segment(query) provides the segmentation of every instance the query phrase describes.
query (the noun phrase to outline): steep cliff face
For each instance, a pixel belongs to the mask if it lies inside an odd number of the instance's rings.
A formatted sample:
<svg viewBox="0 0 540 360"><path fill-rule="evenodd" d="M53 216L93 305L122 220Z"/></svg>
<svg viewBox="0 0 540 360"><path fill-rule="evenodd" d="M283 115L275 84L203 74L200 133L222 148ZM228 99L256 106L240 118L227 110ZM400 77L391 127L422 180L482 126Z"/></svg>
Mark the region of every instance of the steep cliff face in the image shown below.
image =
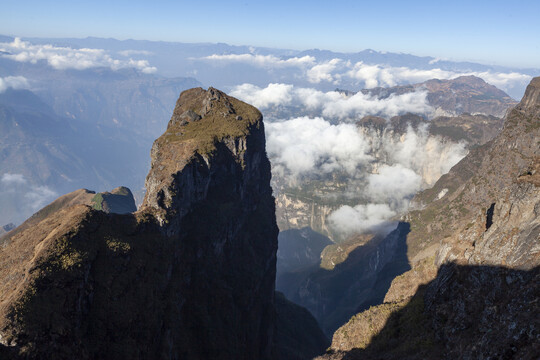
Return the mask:
<svg viewBox="0 0 540 360"><path fill-rule="evenodd" d="M319 327L316 320L308 310L287 300L282 293L276 291L276 297L275 301L276 307L276 332L275 336L276 346L276 359L285 360L311 360L316 356L323 353L329 345L329 341Z"/></svg>
<svg viewBox="0 0 540 360"><path fill-rule="evenodd" d="M540 323L533 314L538 314L540 254L540 142L540 78L535 78L529 85L521 102L507 114L503 130L495 139L473 151L430 189L417 196L416 201L423 209L410 212L405 218L412 226L407 238L407 257L413 269L394 279L385 297L385 303L358 315L335 333L332 345L333 353L325 356L329 359L383 358L387 359L410 358L515 358L532 359L540 356Z"/></svg>
<svg viewBox="0 0 540 360"><path fill-rule="evenodd" d="M65 207L47 214L35 225L17 233L0 250L0 355L16 358L46 358L115 359L119 358L146 359L268 359L273 357L275 319L274 288L277 236L274 201L270 185L270 165L265 153L265 142L262 116L256 109L217 90L190 89L180 96L167 130L154 144L152 151L152 168L147 178L147 194L140 211L125 215L107 214L85 205Z"/></svg>

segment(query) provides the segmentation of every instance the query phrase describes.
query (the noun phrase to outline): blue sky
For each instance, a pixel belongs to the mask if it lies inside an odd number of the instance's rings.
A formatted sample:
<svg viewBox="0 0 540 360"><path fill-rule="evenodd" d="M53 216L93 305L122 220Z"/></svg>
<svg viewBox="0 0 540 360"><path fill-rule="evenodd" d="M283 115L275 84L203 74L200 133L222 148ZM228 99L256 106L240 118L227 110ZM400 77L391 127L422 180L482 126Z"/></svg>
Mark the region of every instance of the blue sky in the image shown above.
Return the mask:
<svg viewBox="0 0 540 360"><path fill-rule="evenodd" d="M317 48L348 52L354 52L369 48L380 51L401 52L458 60L522 67L540 67L540 1L422 1L281 1L142 1L132 0L56 1L0 0L0 34L27 37L85 37L89 36L187 42L223 42L236 45L250 45L297 49Z"/></svg>

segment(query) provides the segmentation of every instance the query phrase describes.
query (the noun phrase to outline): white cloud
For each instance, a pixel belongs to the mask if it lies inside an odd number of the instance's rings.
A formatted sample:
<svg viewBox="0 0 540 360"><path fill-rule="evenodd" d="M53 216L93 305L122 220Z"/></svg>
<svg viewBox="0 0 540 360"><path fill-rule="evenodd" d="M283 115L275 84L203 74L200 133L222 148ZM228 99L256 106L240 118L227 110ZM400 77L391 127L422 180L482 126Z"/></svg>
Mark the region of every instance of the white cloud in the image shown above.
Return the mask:
<svg viewBox="0 0 540 360"><path fill-rule="evenodd" d="M389 131L383 133L382 137L377 138L376 133L372 131L362 131L371 147L371 151L378 154L373 163L373 173L369 174L363 179L357 173L356 177L365 183L357 186L364 193L356 194L368 200L372 204L361 204L353 208L349 206L343 206L328 216L328 223L333 230L344 238L356 233L386 229L385 225L397 215L406 211L409 205L409 200L419 191L433 185L438 179L467 154L464 144L445 141L439 137L429 135L426 125L416 130L409 126L407 132L399 136Z"/></svg>
<svg viewBox="0 0 540 360"><path fill-rule="evenodd" d="M433 110L428 104L426 98L427 93L423 90L399 95L394 94L384 99L379 99L360 92L350 97L346 97L336 91L324 92L310 88L297 88L291 85L281 84L269 84L265 89L251 84L243 84L232 89L231 95L263 109L275 106L301 105L309 110L318 111L326 118L349 119L357 120L367 115L380 115L389 117L409 112L424 114L430 114Z"/></svg>
<svg viewBox="0 0 540 360"><path fill-rule="evenodd" d="M438 63L440 61L444 61L448 60L444 58L440 58L436 57L438 58L434 58L428 62L430 63L428 64L432 65Z"/></svg>
<svg viewBox="0 0 540 360"><path fill-rule="evenodd" d="M420 83L432 79L438 79L447 80L456 78L460 76L468 76L472 75L481 78L488 83L506 91L518 86L525 86L530 81L532 77L528 75L515 72L506 73L502 73L487 71L482 72L466 71L449 71L438 68L428 69L417 69L405 67L394 67L382 65L370 65L359 62L352 66L346 73L341 75L342 78L346 75L351 78L363 82L366 88L380 87L386 87L407 84ZM438 59L433 59L430 64L438 63Z"/></svg>
<svg viewBox="0 0 540 360"><path fill-rule="evenodd" d="M282 59L272 55L261 55L248 53L250 54L233 54L221 55L215 54L201 58L199 59L208 61L225 63L230 62L238 62L247 64L258 67L267 68L303 67L314 65L316 60L313 56L294 57L286 59Z"/></svg>
<svg viewBox="0 0 540 360"><path fill-rule="evenodd" d="M341 63L343 63L343 60L335 58L327 62L322 63L314 66L310 69L306 73L308 81L312 83L319 83L323 81L331 82L338 85L341 75L339 74L332 74Z"/></svg>
<svg viewBox="0 0 540 360"><path fill-rule="evenodd" d="M1 182L6 185L19 184L25 184L27 181L23 175L15 173L16 174L8 173L4 173L0 179L0 183Z"/></svg>
<svg viewBox="0 0 540 360"><path fill-rule="evenodd" d="M25 77L21 76L7 76L9 77L1 78L0 76L0 93L2 93L9 88L18 89L25 89L29 88L29 84L27 79Z"/></svg>
<svg viewBox="0 0 540 360"><path fill-rule="evenodd" d="M321 174L326 174L336 171L345 171L352 176L358 171L358 167L372 159L367 153L368 149L367 144L353 124L345 124L333 125L321 118L314 118L302 117L281 122L265 123L267 138L267 151L272 162L274 173L296 177L306 175L310 175L314 172Z"/></svg>
<svg viewBox="0 0 540 360"><path fill-rule="evenodd" d="M387 227L389 219L397 215L397 213L391 209L389 205L385 204L366 204L353 207L347 205L343 206L328 216L327 221L331 228L345 237L346 237L352 234L360 234L370 231L377 231Z"/></svg>
<svg viewBox="0 0 540 360"><path fill-rule="evenodd" d="M264 109L273 106L286 106L291 104L293 100L293 85L281 84L270 84L265 88L261 88L251 84L243 84L238 86L237 86L231 91L231 95L236 97L258 108Z"/></svg>
<svg viewBox="0 0 540 360"><path fill-rule="evenodd" d="M128 57L136 55L141 55L148 56L153 55L153 53L149 51L143 50L122 50L124 51L120 51L117 53L123 56Z"/></svg>
<svg viewBox="0 0 540 360"><path fill-rule="evenodd" d="M395 207L402 208L403 204L402 201L411 197L421 189L422 179L420 175L398 163L393 165L383 165L379 168L377 173L370 174L367 179L367 187L366 191L369 197L375 201L389 203L394 203Z"/></svg>
<svg viewBox="0 0 540 360"><path fill-rule="evenodd" d="M515 72L507 73L478 72L474 72L469 74L474 75L481 78L487 82L501 89L506 90L518 86L525 86L531 81L532 77L528 75Z"/></svg>
<svg viewBox="0 0 540 360"><path fill-rule="evenodd" d="M366 95L360 92L350 97L340 97L330 96L322 106L324 116L341 118L356 118L368 115L378 115L390 117L408 112L422 114L430 114L433 110L426 100L427 92L423 91L417 91L399 95L392 95L386 98L380 99Z"/></svg>
<svg viewBox="0 0 540 360"><path fill-rule="evenodd" d="M415 130L410 125L406 133L401 136L397 142L391 137L384 139L384 148L390 162L399 164L414 171L422 177L423 188L431 186L444 174L467 154L466 144L443 141L440 137L430 136L427 129L427 123Z"/></svg>
<svg viewBox="0 0 540 360"><path fill-rule="evenodd" d="M48 44L42 45L36 45L23 41L19 38L15 38L13 42L9 43L0 43L0 51L7 53L1 56L17 61L35 63L42 60L47 62L52 67L59 70L68 69L74 69L81 70L98 67L108 67L113 70L117 70L123 68L134 68L146 73L152 73L158 70L154 67L150 66L147 60L135 60L131 59L125 60L114 59L104 49L90 49L88 48L74 49L67 47L59 47Z"/></svg>
<svg viewBox="0 0 540 360"><path fill-rule="evenodd" d="M348 76L354 79L364 82L367 88L392 86L403 84L422 82L433 78L442 79L447 79L459 76L461 75L452 72L446 71L439 69L431 69L427 70L413 69L405 67L394 67L379 65L369 65L362 62L357 62L347 73Z"/></svg>

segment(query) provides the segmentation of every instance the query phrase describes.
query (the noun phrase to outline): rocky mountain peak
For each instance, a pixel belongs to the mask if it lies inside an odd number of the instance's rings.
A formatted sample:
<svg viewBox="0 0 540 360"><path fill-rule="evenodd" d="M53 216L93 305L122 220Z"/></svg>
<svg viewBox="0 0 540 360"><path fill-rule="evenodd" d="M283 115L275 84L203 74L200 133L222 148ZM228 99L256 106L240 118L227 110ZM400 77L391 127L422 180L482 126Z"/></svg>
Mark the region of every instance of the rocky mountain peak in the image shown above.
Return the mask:
<svg viewBox="0 0 540 360"><path fill-rule="evenodd" d="M118 196L132 196L127 188L118 188L109 193L94 194L82 189L42 210L31 226L20 226L0 248L0 358L46 358L53 354L58 358L101 359L130 358L161 359L269 359L273 357L276 319L274 290L278 227L275 220L275 207L270 184L270 164L265 151L265 137L261 113L253 107L212 88L205 90L198 88L181 93L167 130L155 142L151 150L152 166L146 181L147 191L143 205L139 211L120 215L98 210L115 207Z"/></svg>
<svg viewBox="0 0 540 360"><path fill-rule="evenodd" d="M146 180L147 191L142 207L153 212L169 235L179 230L173 221L186 212L193 202L207 195L208 187L207 181L216 176L214 170L221 172L218 168L214 168L214 163L230 163L228 170L236 173L232 177L241 177L241 169L246 169L246 174L251 174L251 167L259 167L262 154L265 154L265 139L261 113L254 107L229 96L218 90L211 87L207 90L196 88L185 91L180 95L165 133L154 142L151 152L151 169ZM195 169L198 174L206 174L203 178L190 176ZM247 152L249 142L253 152Z"/></svg>
<svg viewBox="0 0 540 360"><path fill-rule="evenodd" d="M526 89L525 94L521 101L516 108L523 111L527 111L533 113L530 115L536 115L540 114L540 77L537 77L532 79L532 80Z"/></svg>

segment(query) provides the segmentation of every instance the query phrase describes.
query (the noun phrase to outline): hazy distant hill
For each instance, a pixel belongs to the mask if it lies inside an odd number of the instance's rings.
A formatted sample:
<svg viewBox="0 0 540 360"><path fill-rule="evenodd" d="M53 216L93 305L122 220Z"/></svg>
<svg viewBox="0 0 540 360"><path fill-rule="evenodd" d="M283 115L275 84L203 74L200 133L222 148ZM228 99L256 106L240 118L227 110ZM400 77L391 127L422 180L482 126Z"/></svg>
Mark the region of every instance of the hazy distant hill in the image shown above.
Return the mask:
<svg viewBox="0 0 540 360"><path fill-rule="evenodd" d="M492 73L503 72L508 73L517 72L533 76L538 73L538 69L520 69L500 66L486 65L469 62L458 62L439 59L428 56L417 56L409 54L385 52L368 49L354 53L343 53L316 49L302 50L282 49L247 46L235 46L222 43L187 43L137 40L121 40L90 37L85 39L62 38L27 38L34 44L53 44L59 46L68 46L76 48L93 48L104 49L114 54L128 54L135 59L146 59L157 68L157 74L169 77L186 76L196 78L206 86L229 88L244 83L250 83L261 86L274 82L291 83L297 86L308 86L327 91L332 90L337 86L334 82L325 82L315 83L307 81L304 76L300 76L294 67L284 66L270 66L265 68L252 62L224 62L202 61L202 58L214 55L248 55L273 56L278 59L285 60L292 58L312 57L316 63L324 63L336 59L352 63L362 62L367 65L382 65L406 69L431 70L436 69L448 72L471 72ZM522 94L527 82L523 82L507 89L511 96L518 99ZM339 86L343 88L359 89L351 79L342 78ZM9 41L13 38L5 37L3 41Z"/></svg>
<svg viewBox="0 0 540 360"><path fill-rule="evenodd" d="M129 70L114 71L101 68L82 71L70 70L56 70L37 64L15 64L12 74L28 77L33 91L8 89L0 95L0 178L7 174L19 176L18 182L6 180L0 184L0 195L3 205L0 211L0 223L20 222L58 195L83 187L101 191L125 184L140 193L149 164L146 156L155 137L164 129L172 111L174 100L184 88L200 85L195 79L166 79ZM2 65L11 61L1 60Z"/></svg>
<svg viewBox="0 0 540 360"><path fill-rule="evenodd" d="M131 142L126 139L113 139L91 124L74 121L58 115L36 95L29 91L9 89L0 95L0 197L2 204L0 211L0 223L14 222L19 223L34 212L60 194L82 187L97 189L109 188L121 184L121 175L131 178L135 174L145 171L143 162L139 161L137 154L145 151L135 142ZM137 183L128 180L132 185Z"/></svg>

